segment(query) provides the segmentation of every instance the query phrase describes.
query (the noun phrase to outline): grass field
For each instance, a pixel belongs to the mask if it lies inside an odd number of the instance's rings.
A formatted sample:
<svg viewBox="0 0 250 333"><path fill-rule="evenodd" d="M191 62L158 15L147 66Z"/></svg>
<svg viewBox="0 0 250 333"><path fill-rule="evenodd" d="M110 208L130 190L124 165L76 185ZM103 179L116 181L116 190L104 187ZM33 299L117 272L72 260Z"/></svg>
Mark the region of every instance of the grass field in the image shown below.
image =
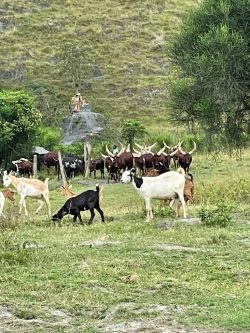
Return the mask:
<svg viewBox="0 0 250 333"><path fill-rule="evenodd" d="M155 218L153 223L145 223L144 203L138 196L132 185L112 184L104 183L104 196L102 206L106 216L106 223L102 225L98 214L91 226L72 225L71 217L65 217L60 225L54 225L46 216L46 210L37 216L32 215L37 204L28 199L29 218L18 218L18 200L12 205L9 201L6 209L9 219L0 221L1 230L0 241L1 288L0 297L0 332L9 332L138 332L250 332L250 286L249 253L250 239L249 234L250 220L249 191L250 179L246 177L250 161L250 155L247 151L240 162L224 156L217 163L205 156L195 156L191 170L194 176L196 193L195 204L188 206L188 221L174 219L168 209L158 202L153 203ZM199 222L199 211L201 207L213 208L222 202L233 205L232 222L225 227L213 226L209 227ZM54 179L50 181L52 212L57 211L65 200L60 194L60 183ZM78 177L72 181L73 189L78 192L95 187L95 180L88 180ZM83 215L86 222L90 214L86 211Z"/></svg>

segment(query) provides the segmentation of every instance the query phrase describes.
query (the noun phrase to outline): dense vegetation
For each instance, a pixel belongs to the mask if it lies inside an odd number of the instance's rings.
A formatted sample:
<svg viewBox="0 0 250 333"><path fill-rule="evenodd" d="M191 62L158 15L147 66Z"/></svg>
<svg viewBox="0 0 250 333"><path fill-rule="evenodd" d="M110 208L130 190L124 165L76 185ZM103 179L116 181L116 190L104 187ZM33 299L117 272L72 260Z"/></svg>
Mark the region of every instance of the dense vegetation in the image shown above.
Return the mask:
<svg viewBox="0 0 250 333"><path fill-rule="evenodd" d="M170 111L174 120L179 123L189 123L193 129L198 125L207 132L207 140L211 143L215 143L215 139L219 137L223 146L227 145L232 149L238 149L244 147L250 132L249 99L249 92L250 84L249 77L250 69L249 65L250 37L249 21L250 15L250 0L241 1L229 0L218 1L214 0L206 0L184 20L180 34L175 38L172 48L172 56L181 69L178 80L173 81L172 97L175 107L175 112Z"/></svg>

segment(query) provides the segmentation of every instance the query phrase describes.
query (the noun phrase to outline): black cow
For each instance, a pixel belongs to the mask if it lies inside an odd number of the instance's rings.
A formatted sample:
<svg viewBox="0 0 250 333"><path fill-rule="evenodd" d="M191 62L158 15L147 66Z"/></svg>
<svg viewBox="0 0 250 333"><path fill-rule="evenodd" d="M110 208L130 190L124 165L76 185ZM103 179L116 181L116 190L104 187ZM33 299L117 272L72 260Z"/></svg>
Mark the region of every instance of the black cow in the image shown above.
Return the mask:
<svg viewBox="0 0 250 333"><path fill-rule="evenodd" d="M65 215L70 214L74 216L73 218L73 222L75 222L78 216L81 224L83 224L83 221L80 213L81 211L90 210L90 212L91 216L89 221L88 224L91 224L95 215L94 210L95 209L98 211L101 217L102 222L104 222L104 214L100 207L99 202L99 194L100 190L98 184L96 187L96 191L92 190L88 190L78 195L67 200L63 206L57 213L53 215L52 220L55 221L60 221Z"/></svg>

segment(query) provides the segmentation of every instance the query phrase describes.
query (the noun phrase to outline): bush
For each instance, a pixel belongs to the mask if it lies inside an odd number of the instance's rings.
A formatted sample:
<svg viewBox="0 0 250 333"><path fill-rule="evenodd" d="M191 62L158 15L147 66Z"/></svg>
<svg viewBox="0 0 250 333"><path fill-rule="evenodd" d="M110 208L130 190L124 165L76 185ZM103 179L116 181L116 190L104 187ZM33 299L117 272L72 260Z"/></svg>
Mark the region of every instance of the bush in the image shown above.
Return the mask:
<svg viewBox="0 0 250 333"><path fill-rule="evenodd" d="M227 205L223 203L220 203L216 208L212 209L210 209L203 207L198 211L200 219L201 217L201 222L208 226L214 226L225 227L231 223L232 222L232 218L230 215L232 211L232 206Z"/></svg>

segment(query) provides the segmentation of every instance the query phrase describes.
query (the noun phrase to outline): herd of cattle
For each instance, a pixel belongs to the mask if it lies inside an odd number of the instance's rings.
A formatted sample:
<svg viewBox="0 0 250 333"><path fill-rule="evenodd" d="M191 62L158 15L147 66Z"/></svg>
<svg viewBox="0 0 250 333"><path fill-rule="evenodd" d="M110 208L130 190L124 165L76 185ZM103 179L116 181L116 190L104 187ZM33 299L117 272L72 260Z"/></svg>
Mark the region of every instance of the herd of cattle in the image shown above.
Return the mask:
<svg viewBox="0 0 250 333"><path fill-rule="evenodd" d="M138 150L134 148L132 153L128 147L122 146L118 153L113 154L106 144L106 151L108 155L102 154L102 158L91 160L89 165L90 177L93 172L96 178L96 171L100 169L101 177L104 178L104 170L106 166L108 178L108 182L111 180L126 183L131 182L145 200L148 221L153 218L150 200L153 198L175 200L177 215L179 215L179 202L183 207L184 218L186 215L184 203L193 198L193 177L189 172L189 168L192 161L192 154L196 148L195 141L192 151L186 152L182 149L180 142L172 149L163 142L163 147L157 153L151 152L155 145L147 146L142 146L136 143ZM20 195L20 207L19 214L24 209L27 216L25 197L34 197L40 201L40 205L35 213L37 213L46 202L49 216L51 216L49 198L48 179L43 182L37 179L31 178L33 171L33 164L29 159L22 158L16 161L11 162L2 173L3 182L6 187L12 184ZM53 220L61 219L65 214L72 214L75 222L77 216L82 223L80 211L85 210L90 210L91 214L90 222L92 222L94 215L94 208L100 213L103 223L104 219L103 211L99 208L99 187L94 191L84 192L77 196L73 196L67 200L65 204L58 213L53 216ZM72 154L64 154L62 161L67 177L70 178L76 175L84 175L85 169L85 164L83 159ZM58 152L48 152L44 154L37 154L37 169L40 171L43 165L47 168L49 175L50 167L54 167L59 177L60 171L58 156ZM1 192L0 201L0 216L1 214L4 201L7 196L3 194L8 192ZM177 171L170 171L170 165L172 159ZM135 171L142 177L139 178L135 176ZM19 173L23 178L14 176ZM13 199L13 194L8 198ZM170 152L166 153L167 148Z"/></svg>
<svg viewBox="0 0 250 333"><path fill-rule="evenodd" d="M136 143L140 150L133 149L132 153L129 147L122 146L120 150L117 154L113 154L106 144L106 150L107 154L102 154L101 158L91 160L89 165L90 177L93 173L96 178L96 172L99 171L101 179L105 177L105 168L107 173L107 179L108 183L110 180L119 181L121 173L125 170L134 167L136 168L140 175L147 175L151 176L163 173L164 172L169 171L171 162L172 160L176 169L179 165L188 173L190 165L192 161L192 153L196 150L196 145L194 141L194 147L190 152L185 152L181 147L181 141L172 149L163 142L164 145L162 149L155 153L151 151L155 144L150 146L142 146ZM65 172L68 178L78 175L84 175L86 166L83 158L71 153L67 153L63 155L62 161ZM6 166L7 173L13 172L25 177L31 177L33 173L33 161L23 158L18 159L20 160L13 161ZM37 154L37 167L39 172L44 165L47 168L49 176L51 166L54 167L59 177L60 171L58 156L58 152L49 152L45 154ZM169 153L164 152L169 149Z"/></svg>

